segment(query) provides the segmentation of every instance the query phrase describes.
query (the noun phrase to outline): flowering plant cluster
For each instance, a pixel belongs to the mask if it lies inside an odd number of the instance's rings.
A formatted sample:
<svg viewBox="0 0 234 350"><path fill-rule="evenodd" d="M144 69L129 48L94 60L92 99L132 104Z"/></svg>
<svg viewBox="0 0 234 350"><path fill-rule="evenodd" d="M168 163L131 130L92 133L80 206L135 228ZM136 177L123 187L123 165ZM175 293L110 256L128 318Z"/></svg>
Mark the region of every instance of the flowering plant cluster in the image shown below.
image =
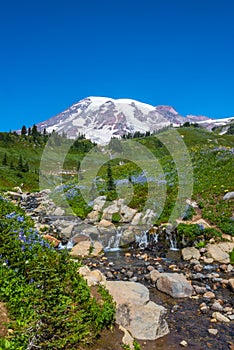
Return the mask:
<svg viewBox="0 0 234 350"><path fill-rule="evenodd" d="M90 294L90 290L82 276L78 274L77 270L81 266L80 262L72 260L66 250L58 252L34 229L32 220L10 203L0 198L0 300L5 303L9 313L9 317L11 321L9 326L13 331L5 337L0 339L0 349L60 349L76 349L86 343L92 342L102 329L112 323L115 310L110 294L101 286L99 292L103 300L103 304L98 303Z"/></svg>

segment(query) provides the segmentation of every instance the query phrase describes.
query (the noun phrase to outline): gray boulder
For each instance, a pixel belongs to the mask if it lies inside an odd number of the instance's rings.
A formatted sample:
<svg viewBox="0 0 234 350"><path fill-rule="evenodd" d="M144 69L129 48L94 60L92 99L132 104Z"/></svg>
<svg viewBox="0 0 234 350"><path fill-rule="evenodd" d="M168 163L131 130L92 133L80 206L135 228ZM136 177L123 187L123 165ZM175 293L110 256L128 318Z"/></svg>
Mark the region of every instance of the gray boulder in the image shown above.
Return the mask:
<svg viewBox="0 0 234 350"><path fill-rule="evenodd" d="M140 283L119 281L107 281L106 286L116 303L117 308L116 313L116 323L125 328L135 338L141 340L154 340L169 333L168 326L165 320L166 309L164 307L160 306L149 300L149 292L147 288Z"/></svg>
<svg viewBox="0 0 234 350"><path fill-rule="evenodd" d="M193 288L192 286L182 274L174 273L161 273L159 277L156 282L156 285L157 289L175 298L178 298L191 297L193 293Z"/></svg>

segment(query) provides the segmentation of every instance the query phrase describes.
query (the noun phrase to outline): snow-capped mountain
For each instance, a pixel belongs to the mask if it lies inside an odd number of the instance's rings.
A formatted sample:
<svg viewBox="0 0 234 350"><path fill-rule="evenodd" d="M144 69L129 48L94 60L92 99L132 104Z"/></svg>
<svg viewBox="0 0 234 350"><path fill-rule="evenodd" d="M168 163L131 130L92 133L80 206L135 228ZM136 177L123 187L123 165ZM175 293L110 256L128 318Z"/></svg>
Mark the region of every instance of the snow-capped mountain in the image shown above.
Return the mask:
<svg viewBox="0 0 234 350"><path fill-rule="evenodd" d="M210 119L206 117L200 117L190 116L186 118L180 115L170 106L154 106L130 99L114 99L106 97L88 97L74 104L63 112L41 123L37 124L38 130L43 131L44 128L49 132L55 131L60 134L65 133L68 138L76 138L80 134L85 134L86 138L90 139L99 144L103 144L108 143L111 137L118 136L139 131L144 133L148 131L152 132L162 128L171 124L178 126L186 121L200 122L203 121L209 121Z"/></svg>

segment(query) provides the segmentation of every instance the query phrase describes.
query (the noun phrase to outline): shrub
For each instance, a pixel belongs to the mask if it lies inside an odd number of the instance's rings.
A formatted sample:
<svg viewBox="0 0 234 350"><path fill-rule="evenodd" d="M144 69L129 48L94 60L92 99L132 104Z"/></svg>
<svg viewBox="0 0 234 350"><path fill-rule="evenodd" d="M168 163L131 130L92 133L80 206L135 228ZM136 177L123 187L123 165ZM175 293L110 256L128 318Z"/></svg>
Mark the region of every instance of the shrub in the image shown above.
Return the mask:
<svg viewBox="0 0 234 350"><path fill-rule="evenodd" d="M14 330L5 338L0 340L0 349L27 349L31 348L54 349L77 349L79 345L91 343L102 329L112 323L115 310L111 297L103 287L98 288L102 299L102 303L91 297L90 290L85 280L76 272L82 264L71 259L66 250L58 252L33 229L32 222L28 219L14 206L0 198L0 224L1 228L0 245L0 300L6 303L11 321L10 328Z"/></svg>
<svg viewBox="0 0 234 350"><path fill-rule="evenodd" d="M113 213L112 216L112 223L119 223L121 220L121 215L117 212L115 213Z"/></svg>

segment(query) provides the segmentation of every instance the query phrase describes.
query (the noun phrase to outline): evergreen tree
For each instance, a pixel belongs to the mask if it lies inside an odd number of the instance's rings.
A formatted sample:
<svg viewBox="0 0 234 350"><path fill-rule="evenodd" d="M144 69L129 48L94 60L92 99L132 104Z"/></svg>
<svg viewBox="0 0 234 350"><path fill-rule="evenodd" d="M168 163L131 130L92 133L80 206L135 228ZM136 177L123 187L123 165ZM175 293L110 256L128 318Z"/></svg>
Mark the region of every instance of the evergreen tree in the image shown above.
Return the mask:
<svg viewBox="0 0 234 350"><path fill-rule="evenodd" d="M25 136L26 134L27 136L27 129L25 125L23 125L21 131L21 135Z"/></svg>
<svg viewBox="0 0 234 350"><path fill-rule="evenodd" d="M29 127L28 130L28 136L30 136L32 132L31 127Z"/></svg>
<svg viewBox="0 0 234 350"><path fill-rule="evenodd" d="M112 170L110 165L108 162L107 169L107 187L108 191L110 191L115 190L115 186L112 174Z"/></svg>
<svg viewBox="0 0 234 350"><path fill-rule="evenodd" d="M31 133L33 137L34 141L36 140L39 135L39 133L37 129L37 126L34 124L32 128Z"/></svg>

